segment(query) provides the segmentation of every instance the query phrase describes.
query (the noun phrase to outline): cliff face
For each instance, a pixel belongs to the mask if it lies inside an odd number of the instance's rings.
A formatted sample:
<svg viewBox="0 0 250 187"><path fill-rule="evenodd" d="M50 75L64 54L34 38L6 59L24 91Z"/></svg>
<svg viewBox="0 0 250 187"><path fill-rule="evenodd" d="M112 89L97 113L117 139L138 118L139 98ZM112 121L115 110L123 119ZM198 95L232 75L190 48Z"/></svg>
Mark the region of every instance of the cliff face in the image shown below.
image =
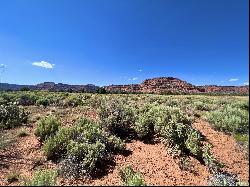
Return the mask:
<svg viewBox="0 0 250 187"><path fill-rule="evenodd" d="M121 85L117 85L105 86L104 88L108 91L113 92L122 91L126 92L145 93L172 93L180 92L183 93L197 93L201 92L201 89L196 87L193 85L179 79L171 77L161 77L159 78L147 79L143 82L141 84Z"/></svg>
<svg viewBox="0 0 250 187"><path fill-rule="evenodd" d="M108 91L113 92L144 93L178 93L210 93L229 93L244 94L248 94L249 92L249 86L218 86L214 85L202 86L195 86L182 80L176 78L170 77L158 77L160 78L147 79L140 84L120 85L115 85L107 86L103 87Z"/></svg>
<svg viewBox="0 0 250 187"><path fill-rule="evenodd" d="M198 88L193 85L179 79L171 77L159 77L161 78L146 79L141 85L142 92L147 93L160 93L169 92L174 93L178 92L185 93L196 93L200 92Z"/></svg>

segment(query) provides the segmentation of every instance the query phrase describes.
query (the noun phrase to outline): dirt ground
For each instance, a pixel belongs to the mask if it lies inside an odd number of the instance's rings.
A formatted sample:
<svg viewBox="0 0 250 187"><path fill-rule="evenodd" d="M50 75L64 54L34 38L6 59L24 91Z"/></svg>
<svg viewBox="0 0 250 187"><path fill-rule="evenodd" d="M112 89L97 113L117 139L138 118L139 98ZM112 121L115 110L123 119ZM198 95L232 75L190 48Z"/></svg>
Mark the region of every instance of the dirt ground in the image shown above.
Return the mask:
<svg viewBox="0 0 250 187"><path fill-rule="evenodd" d="M147 185L207 185L207 181L209 174L208 168L194 158L190 158L191 162L188 170L185 171L180 169L176 160L171 157L167 152L163 144L159 142L159 141L153 144L146 144L140 141L135 140L127 144L128 155L115 155L114 160L106 169L106 173L96 177L95 179L90 180L78 180L70 181L59 177L57 181L57 185L123 185L118 173L123 166L131 165L134 170L141 172ZM26 127L22 127L29 135L25 137L15 137L15 140L12 145L5 150L0 150L0 185L18 185L22 184L24 180L30 178L36 169L54 168L57 166L50 161L46 161L41 150L41 146L34 134L35 121L40 118L39 117L54 113L60 114L60 110L54 109L43 109L33 108L33 114L30 122L30 126ZM225 165L223 169L239 176L244 181L249 181L249 160L244 151L240 149L233 137L216 131L211 128L210 124L201 120L198 120L192 125L197 129L207 138L207 141L213 145L212 152L217 159ZM64 114L61 114L64 120L64 124L71 124L77 119L76 115L71 116L76 110L78 111L77 116L84 114L94 118L97 116L91 111L86 113L86 110L68 109L71 111L64 111ZM20 174L19 180L10 184L6 181L7 175L12 172L16 172ZM14 135L16 135L20 128L14 129L8 131Z"/></svg>

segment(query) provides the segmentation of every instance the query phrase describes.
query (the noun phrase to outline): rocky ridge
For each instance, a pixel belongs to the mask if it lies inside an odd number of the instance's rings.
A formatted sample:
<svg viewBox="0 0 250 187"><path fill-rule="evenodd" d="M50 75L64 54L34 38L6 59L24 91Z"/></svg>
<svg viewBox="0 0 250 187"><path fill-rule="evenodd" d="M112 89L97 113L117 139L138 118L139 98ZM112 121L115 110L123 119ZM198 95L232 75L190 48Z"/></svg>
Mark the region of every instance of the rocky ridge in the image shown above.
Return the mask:
<svg viewBox="0 0 250 187"><path fill-rule="evenodd" d="M207 93L224 94L234 94L249 95L249 86L220 86L214 85L196 86L184 81L177 78L171 77L160 77L158 78L146 79L140 84L116 85L102 86L106 91L112 93L145 93L168 94L177 94L175 93L184 94L203 94ZM59 91L82 92L97 92L101 87L92 84L82 85L72 85L60 83L57 84L53 82L45 82L40 84L34 85L18 85L14 84L0 83L0 90L10 90L14 91L19 90L23 88L28 88L31 90L38 90Z"/></svg>

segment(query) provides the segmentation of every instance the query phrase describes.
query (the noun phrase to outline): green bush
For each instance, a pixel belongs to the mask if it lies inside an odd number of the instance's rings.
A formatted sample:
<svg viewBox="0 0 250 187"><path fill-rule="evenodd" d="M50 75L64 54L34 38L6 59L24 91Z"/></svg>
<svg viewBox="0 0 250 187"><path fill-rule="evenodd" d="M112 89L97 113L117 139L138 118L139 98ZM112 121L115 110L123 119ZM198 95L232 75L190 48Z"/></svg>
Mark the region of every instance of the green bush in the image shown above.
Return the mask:
<svg viewBox="0 0 250 187"><path fill-rule="evenodd" d="M108 101L101 105L99 112L99 116L101 121L102 126L112 134L114 134L120 137L128 136L127 135L128 133L134 123L135 119L133 111L130 107L126 106L119 100L112 99Z"/></svg>
<svg viewBox="0 0 250 187"><path fill-rule="evenodd" d="M223 164L219 163L214 157L211 153L210 150L212 146L211 144L205 144L202 149L203 149L202 152L203 150L202 155L202 157L204 161L206 166L208 166L209 170L213 173L218 171L222 166L223 168Z"/></svg>
<svg viewBox="0 0 250 187"><path fill-rule="evenodd" d="M187 138L185 142L186 147L191 153L199 158L203 157L202 156L201 142L202 138L200 132L197 131L197 130L190 128L189 127L189 131L186 133L188 134Z"/></svg>
<svg viewBox="0 0 250 187"><path fill-rule="evenodd" d="M35 135L39 137L40 139L40 141L44 141L47 138L51 136L55 135L55 134L58 130L61 125L60 120L52 116L48 116L50 117L45 117L39 120L37 126L35 130Z"/></svg>
<svg viewBox="0 0 250 187"><path fill-rule="evenodd" d="M67 128L60 128L58 132L53 136L45 140L43 147L44 152L48 159L57 160L55 159L63 158L63 160L60 164L60 170L62 175L68 178L72 177L76 178L82 175L88 175L95 171L98 164L107 159L110 158L112 152L121 151L125 150L125 145L123 141L119 138L106 132L99 123L96 123L86 118L82 118L75 123L74 126Z"/></svg>
<svg viewBox="0 0 250 187"><path fill-rule="evenodd" d="M101 125L90 120L85 118L79 120L76 124L74 128L74 134L70 142L68 143L67 148L66 158L61 164L61 172L63 176L76 178L82 175L88 175L92 173L96 168L97 164L109 158L113 151L122 151L125 149L125 145L123 141L119 138L113 135L109 135L101 126Z"/></svg>
<svg viewBox="0 0 250 187"><path fill-rule="evenodd" d="M80 95L70 95L70 96L66 98L64 102L64 106L73 107L75 107L83 104L82 97L81 99Z"/></svg>
<svg viewBox="0 0 250 187"><path fill-rule="evenodd" d="M47 98L41 98L37 100L36 101L36 105L39 106L41 105L45 107L49 106L50 102Z"/></svg>
<svg viewBox="0 0 250 187"><path fill-rule="evenodd" d="M249 115L248 111L244 110L240 108L235 107L232 105L226 105L222 108L214 111L209 112L206 116L206 119L211 123L212 123L215 129L226 132L237 133L244 134L248 132L249 120Z"/></svg>
<svg viewBox="0 0 250 187"><path fill-rule="evenodd" d="M140 173L134 171L131 166L128 166L126 167L121 170L120 170L119 174L125 186L146 186L146 185L142 176Z"/></svg>
<svg viewBox="0 0 250 187"><path fill-rule="evenodd" d="M28 92L24 93L23 93L19 95L18 96L16 100L16 102L20 105L27 106L31 105L35 105L37 98L38 100L38 95L37 97L34 93Z"/></svg>
<svg viewBox="0 0 250 187"><path fill-rule="evenodd" d="M196 110L205 111L209 111L215 108L214 107L212 104L210 104L205 102L197 101L198 102L194 102L194 106Z"/></svg>
<svg viewBox="0 0 250 187"><path fill-rule="evenodd" d="M66 153L67 147L67 146L72 138L74 132L72 131L75 129L71 128L60 128L54 136L51 136L47 138L44 142L43 149L44 152L46 157L53 160L59 158L60 158Z"/></svg>
<svg viewBox="0 0 250 187"><path fill-rule="evenodd" d="M36 171L34 176L33 179L25 183L24 186L54 186L56 185L56 181L58 174L59 173L55 170L47 170L41 171L43 170L39 170L37 171Z"/></svg>
<svg viewBox="0 0 250 187"><path fill-rule="evenodd" d="M155 133L164 139L164 141L172 154L178 156L185 154L191 153L196 156L200 158L202 154L201 147L201 133L191 127L192 119L189 117L177 107L162 106L162 105L158 106L152 105L146 105L139 110L134 127L135 131L136 131L139 137L144 139L149 136L151 136Z"/></svg>
<svg viewBox="0 0 250 187"><path fill-rule="evenodd" d="M7 93L1 93L0 96L0 105L8 105L6 104L11 103L15 102L15 95L11 95Z"/></svg>
<svg viewBox="0 0 250 187"><path fill-rule="evenodd" d="M180 155L183 153L187 152L191 146L190 146L186 146L189 145L189 140L191 136L189 136L189 133L194 132L192 131L191 122L192 122L179 108L173 107L160 107L159 109L158 107L159 114L156 121L155 126L155 131L162 137L163 137L165 142L167 146L170 150L173 155ZM193 148L195 146L193 145L192 145Z"/></svg>
<svg viewBox="0 0 250 187"><path fill-rule="evenodd" d="M158 115L157 111L154 110L154 105L146 105L139 109L138 115L137 113L136 118L136 119L135 123L133 127L139 138L144 139L151 138L154 134L154 126L156 122L157 115Z"/></svg>
<svg viewBox="0 0 250 187"><path fill-rule="evenodd" d="M27 122L28 118L28 113L27 113L22 109L18 107L19 106L12 104L8 104L10 105L0 105L0 129L8 129L16 127L22 125L22 124Z"/></svg>
<svg viewBox="0 0 250 187"><path fill-rule="evenodd" d="M70 178L77 178L83 175L87 175L94 171L95 168L97 163L103 161L107 156L106 148L105 144L101 143L100 141L96 141L96 142L91 144L89 143L79 143L71 140L67 147L67 157L61 162L60 167L61 174L65 177Z"/></svg>
<svg viewBox="0 0 250 187"><path fill-rule="evenodd" d="M120 138L113 135L109 135L111 136L108 136L107 141L107 145L108 145L107 147L112 151L122 151L126 149L126 145L123 140L120 139Z"/></svg>

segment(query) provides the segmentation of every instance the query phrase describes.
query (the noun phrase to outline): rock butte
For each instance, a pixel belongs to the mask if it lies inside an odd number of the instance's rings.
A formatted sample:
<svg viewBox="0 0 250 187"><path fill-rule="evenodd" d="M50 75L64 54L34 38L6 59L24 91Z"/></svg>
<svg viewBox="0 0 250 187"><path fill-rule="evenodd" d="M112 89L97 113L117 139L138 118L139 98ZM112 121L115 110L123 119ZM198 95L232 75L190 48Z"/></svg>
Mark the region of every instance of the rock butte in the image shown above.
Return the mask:
<svg viewBox="0 0 250 187"><path fill-rule="evenodd" d="M116 85L104 86L105 89L110 92L118 92L139 93L155 93L159 94L164 93L218 93L228 93L245 94L249 94L249 86L220 86L214 85L196 86L174 77L158 77L160 78L147 79L140 84L118 85Z"/></svg>

